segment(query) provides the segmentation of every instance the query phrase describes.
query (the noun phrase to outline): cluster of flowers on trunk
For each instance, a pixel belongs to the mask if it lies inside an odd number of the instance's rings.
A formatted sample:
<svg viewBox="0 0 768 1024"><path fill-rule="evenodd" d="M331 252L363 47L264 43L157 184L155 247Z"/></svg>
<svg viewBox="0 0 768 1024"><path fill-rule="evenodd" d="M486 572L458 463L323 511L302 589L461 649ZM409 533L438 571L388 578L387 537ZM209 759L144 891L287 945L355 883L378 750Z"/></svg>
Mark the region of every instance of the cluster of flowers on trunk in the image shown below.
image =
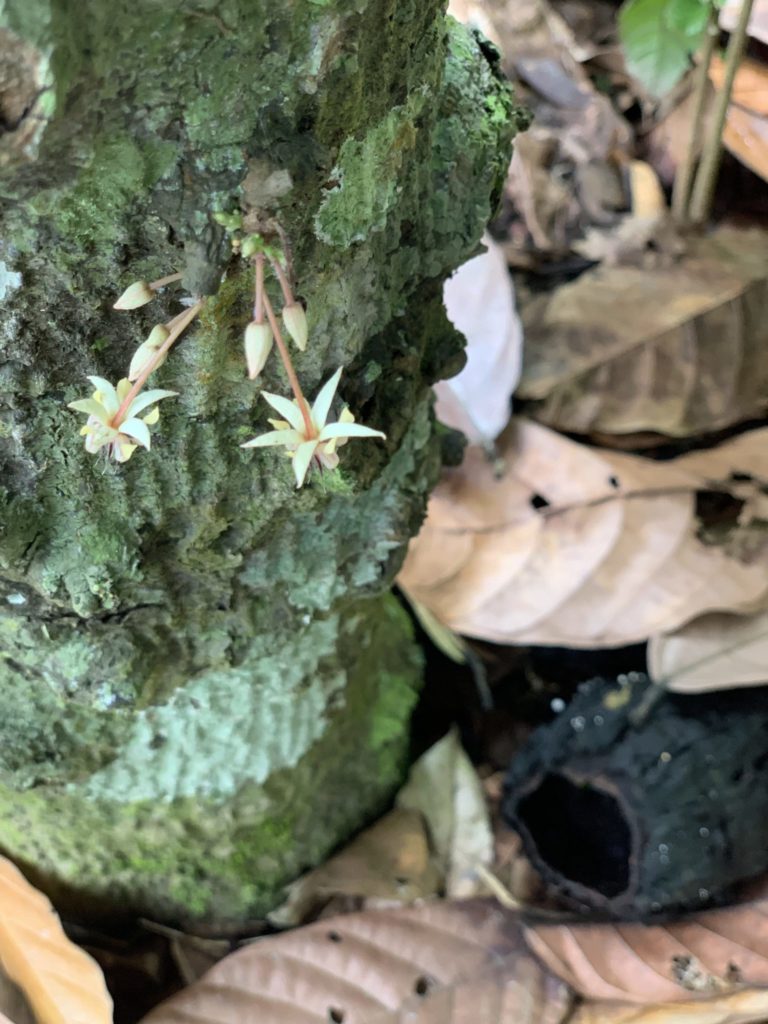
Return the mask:
<svg viewBox="0 0 768 1024"><path fill-rule="evenodd" d="M244 332L244 353L248 377L256 381L275 347L285 369L293 398L261 391L263 397L281 418L268 420L272 429L241 445L245 448L282 446L291 460L297 487L302 487L311 466L336 468L339 458L336 450L352 438L386 437L382 432L356 423L352 412L344 405L335 421L329 419L342 371L340 367L322 387L311 405L306 399L274 309L264 285L265 267L268 262L279 284L283 300L281 314L282 326L299 351L307 350L308 328L304 307L294 297L289 275L277 251L255 234L236 244L242 256L254 266L254 294L253 315ZM72 402L69 407L88 416L82 431L88 453L106 452L118 462L126 462L139 447L151 448L151 429L159 420L158 402L178 393L161 389L143 390L151 374L164 363L171 348L200 313L204 301L190 298L183 312L165 323L157 324L133 355L127 376L114 385L99 376L88 377L95 390L90 397ZM151 301L160 289L181 279L182 274L172 274L153 282L137 281L125 290L113 307L118 310L133 310ZM225 223L233 215L222 215L219 223Z"/></svg>

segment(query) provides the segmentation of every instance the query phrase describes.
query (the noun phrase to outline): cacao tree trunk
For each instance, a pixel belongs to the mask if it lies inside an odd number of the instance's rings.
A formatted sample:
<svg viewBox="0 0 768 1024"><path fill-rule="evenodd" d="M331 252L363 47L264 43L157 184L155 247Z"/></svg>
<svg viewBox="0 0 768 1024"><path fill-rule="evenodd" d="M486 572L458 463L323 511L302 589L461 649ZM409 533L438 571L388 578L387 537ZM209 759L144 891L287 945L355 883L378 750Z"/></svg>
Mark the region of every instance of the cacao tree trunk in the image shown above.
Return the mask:
<svg viewBox="0 0 768 1024"><path fill-rule="evenodd" d="M399 780L407 747L407 720L419 687L419 663L405 615L387 591L440 468L440 442L432 423L429 385L460 368L462 343L441 312L441 280L474 250L502 180L515 113L491 48L445 17L441 0L188 0L164 5L153 0L5 0L0 31L0 187L3 198L0 261L0 845L71 911L143 913L159 920L235 927L275 906L281 886L381 809ZM243 450L241 442L268 429L269 410L243 369L242 332L251 315L254 275L212 213L234 209L289 253L310 324L310 346L295 357L298 374L309 396L342 365L341 395L360 421L387 432L387 441L351 441L338 466L296 490L290 462L279 449ZM154 279L179 270L186 293L206 297L202 314L149 385L179 392L164 402L151 447L122 464L86 452L78 433L84 419L65 406L90 394L86 374L118 381L151 326L181 310L173 288L135 313L115 312L111 303L131 280ZM289 394L281 364L272 356L260 380L266 391Z"/></svg>

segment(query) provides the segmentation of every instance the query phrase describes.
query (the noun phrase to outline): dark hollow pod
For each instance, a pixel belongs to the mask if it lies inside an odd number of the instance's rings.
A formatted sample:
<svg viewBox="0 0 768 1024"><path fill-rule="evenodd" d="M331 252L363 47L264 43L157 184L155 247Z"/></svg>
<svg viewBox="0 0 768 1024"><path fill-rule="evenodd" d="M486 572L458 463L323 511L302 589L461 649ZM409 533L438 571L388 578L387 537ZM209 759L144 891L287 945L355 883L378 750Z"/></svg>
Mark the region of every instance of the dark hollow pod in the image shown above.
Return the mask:
<svg viewBox="0 0 768 1024"><path fill-rule="evenodd" d="M573 908L616 918L648 918L695 909L731 898L736 884L768 869L768 688L763 687L692 696L666 694L654 703L648 700L650 684L644 676L633 673L617 682L595 681L587 685L553 723L538 729L510 766L505 785L504 818L521 834L528 857L552 889Z"/></svg>

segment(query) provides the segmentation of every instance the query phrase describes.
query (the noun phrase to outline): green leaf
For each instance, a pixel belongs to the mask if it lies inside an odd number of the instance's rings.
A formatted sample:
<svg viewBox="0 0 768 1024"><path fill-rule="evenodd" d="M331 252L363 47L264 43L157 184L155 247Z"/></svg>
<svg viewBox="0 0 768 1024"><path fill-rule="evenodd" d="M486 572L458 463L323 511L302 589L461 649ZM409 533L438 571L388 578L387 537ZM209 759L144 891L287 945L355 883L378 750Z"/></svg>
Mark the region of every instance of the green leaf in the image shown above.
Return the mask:
<svg viewBox="0 0 768 1024"><path fill-rule="evenodd" d="M707 24L709 9L709 4L703 0L670 0L668 11L664 19L670 28L684 36L692 53L697 49Z"/></svg>
<svg viewBox="0 0 768 1024"><path fill-rule="evenodd" d="M619 28L628 68L652 94L661 95L667 93L677 82L689 66L690 56L699 46L707 22L708 4L699 0L628 0L621 9L619 17Z"/></svg>

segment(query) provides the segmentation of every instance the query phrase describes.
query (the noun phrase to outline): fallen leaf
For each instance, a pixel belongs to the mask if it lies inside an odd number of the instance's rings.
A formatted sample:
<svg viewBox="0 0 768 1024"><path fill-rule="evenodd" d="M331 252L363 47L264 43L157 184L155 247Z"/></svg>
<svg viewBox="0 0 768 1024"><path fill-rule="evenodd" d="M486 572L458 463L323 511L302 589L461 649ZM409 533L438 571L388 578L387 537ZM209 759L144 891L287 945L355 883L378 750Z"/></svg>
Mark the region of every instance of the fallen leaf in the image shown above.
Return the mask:
<svg viewBox="0 0 768 1024"><path fill-rule="evenodd" d="M742 59L736 72L731 93L731 104L743 108L768 117L768 96L766 92L768 81L768 69L759 62L747 57ZM717 91L721 91L725 83L726 72L724 60L715 53L711 60L708 71L710 80Z"/></svg>
<svg viewBox="0 0 768 1024"><path fill-rule="evenodd" d="M259 939L220 962L198 983L172 997L145 1018L143 1024L189 1024L192 1020L207 1024L250 1024L269 1020L270 1024L368 1024L400 1021L441 1024L500 1024L500 1020L513 1020L518 1024L559 1024L569 1005L568 988L554 981L527 955L516 921L488 899L460 903L433 902L415 908L369 911L326 920L289 933Z"/></svg>
<svg viewBox="0 0 768 1024"><path fill-rule="evenodd" d="M514 289L503 250L487 235L483 240L488 250L464 264L444 284L444 301L448 318L467 339L466 364L458 375L435 385L437 418L446 425L461 431L473 442L492 442L507 424L510 416L511 396L519 380L522 362L522 328L515 307Z"/></svg>
<svg viewBox="0 0 768 1024"><path fill-rule="evenodd" d="M644 269L633 267L596 267L523 311L526 341L523 373L517 396L535 403L530 409L536 418L562 430L584 433L599 431L616 434L649 429L674 436L687 436L719 429L761 412L768 404L768 362L764 356L768 330L763 311L768 301L768 234L724 228L709 237L691 241L688 255L670 266Z"/></svg>
<svg viewBox="0 0 768 1024"><path fill-rule="evenodd" d="M685 1002L697 997L702 999L734 992L746 986L768 987L768 900L762 899L729 908L705 912L662 925L618 924L536 925L525 929L526 942L545 965L587 999L620 1001L641 1004Z"/></svg>
<svg viewBox="0 0 768 1024"><path fill-rule="evenodd" d="M686 458L664 462L583 446L536 424L516 419L499 441L499 453L507 467L500 479L480 448L470 446L460 467L446 471L430 500L427 518L417 538L412 541L398 583L455 632L498 643L562 645L576 647L619 646L641 641L656 633L672 630L701 614L714 610L751 611L768 592L764 530L736 530L726 544L707 543L697 535L696 492L711 487L709 479L690 471ZM739 458L744 458L750 442L756 451L765 445L764 430L742 436ZM712 466L719 466L718 448L713 450Z"/></svg>
<svg viewBox="0 0 768 1024"><path fill-rule="evenodd" d="M4 972L0 971L0 1024L4 1024L8 1019L15 1024L37 1024L36 1019L24 994L7 976Z"/></svg>
<svg viewBox="0 0 768 1024"><path fill-rule="evenodd" d="M639 1007L635 1004L587 1003L580 1006L567 1024L764 1024L768 1018L768 989L750 989L721 997L700 1001Z"/></svg>
<svg viewBox="0 0 768 1024"><path fill-rule="evenodd" d="M398 807L420 812L427 822L432 846L445 881L446 894L453 898L467 898L485 891L485 887L475 873L478 866L488 866L493 862L494 845L485 793L474 767L461 746L457 733L454 728L419 758L412 768L408 780L395 799Z"/></svg>
<svg viewBox="0 0 768 1024"><path fill-rule="evenodd" d="M723 144L741 162L764 180L768 180L768 69L762 64L749 58L744 58L737 69L723 133ZM722 90L725 79L725 63L718 55L714 55L709 68L709 78L718 91Z"/></svg>
<svg viewBox="0 0 768 1024"><path fill-rule="evenodd" d="M753 616L741 616L723 613L715 613L702 616L672 632L651 637L648 648L648 670L650 677L673 692L692 693L768 683L768 611L764 610Z"/></svg>
<svg viewBox="0 0 768 1024"><path fill-rule="evenodd" d="M382 899L406 903L435 894L441 883L440 873L432 862L424 819L417 810L400 808L387 814L321 866L305 875L288 887L288 900L269 915L270 923L282 927L293 926L304 922L315 909L335 896L342 895Z"/></svg>
<svg viewBox="0 0 768 1024"><path fill-rule="evenodd" d="M47 898L29 884L19 870L6 858L0 857L0 959L7 974L24 993L40 1024L95 1024L112 1021L112 1001L107 991L102 972L92 958L68 939L54 910Z"/></svg>

